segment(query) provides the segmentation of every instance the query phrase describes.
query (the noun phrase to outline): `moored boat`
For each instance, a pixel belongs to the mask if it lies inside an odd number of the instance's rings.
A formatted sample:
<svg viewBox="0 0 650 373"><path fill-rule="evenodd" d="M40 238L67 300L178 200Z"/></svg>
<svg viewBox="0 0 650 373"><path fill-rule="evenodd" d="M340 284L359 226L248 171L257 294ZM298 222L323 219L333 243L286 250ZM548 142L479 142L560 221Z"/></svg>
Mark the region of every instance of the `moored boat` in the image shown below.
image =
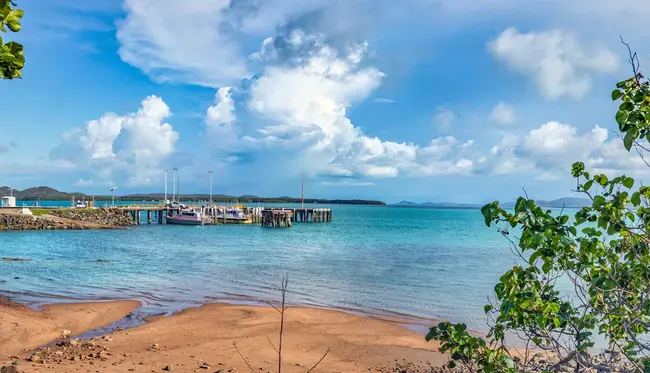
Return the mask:
<svg viewBox="0 0 650 373"><path fill-rule="evenodd" d="M167 224L180 225L203 225L204 223L202 214L200 212L192 210L182 210L179 215L165 217Z"/></svg>
<svg viewBox="0 0 650 373"><path fill-rule="evenodd" d="M238 208L229 208L224 211L220 211L215 217L216 222L222 222L228 224L252 224L252 218L246 215Z"/></svg>

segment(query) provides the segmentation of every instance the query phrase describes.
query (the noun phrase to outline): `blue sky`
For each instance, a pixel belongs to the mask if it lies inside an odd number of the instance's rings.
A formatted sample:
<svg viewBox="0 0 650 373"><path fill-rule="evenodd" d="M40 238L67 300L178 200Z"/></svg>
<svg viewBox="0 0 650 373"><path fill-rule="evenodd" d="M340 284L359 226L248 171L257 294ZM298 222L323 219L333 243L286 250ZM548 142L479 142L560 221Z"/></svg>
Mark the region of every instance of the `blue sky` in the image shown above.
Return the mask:
<svg viewBox="0 0 650 373"><path fill-rule="evenodd" d="M604 1L432 0L391 1L253 0L85 0L19 1L26 14L21 32L3 37L24 43L27 59L22 80L3 81L0 151L0 184L20 189L46 184L62 190L104 194L115 184L121 193L163 191L163 169L179 168L183 192L208 192L208 169L215 172L215 194L299 195L301 173L305 174L307 196L327 198L370 198L393 202L401 200L467 202L516 199L524 187L531 197L549 199L571 195L570 163L581 159L591 170L644 177L647 169L638 156L626 153L616 136L613 118L616 107L608 97L615 83L631 74L619 34L638 49L642 63L650 62L649 37L642 29L650 11L641 0Z"/></svg>

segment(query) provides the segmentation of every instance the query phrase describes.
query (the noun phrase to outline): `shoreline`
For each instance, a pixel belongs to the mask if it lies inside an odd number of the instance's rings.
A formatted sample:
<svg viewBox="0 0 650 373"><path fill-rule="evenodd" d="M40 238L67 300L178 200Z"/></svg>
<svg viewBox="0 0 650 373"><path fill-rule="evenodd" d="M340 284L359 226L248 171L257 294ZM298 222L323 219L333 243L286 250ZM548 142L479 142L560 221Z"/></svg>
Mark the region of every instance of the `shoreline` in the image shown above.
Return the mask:
<svg viewBox="0 0 650 373"><path fill-rule="evenodd" d="M113 327L137 309L141 303L134 300L66 303L40 306L41 311L36 311L23 304L8 302L0 303L0 318L5 326L7 315L17 318L25 330L37 331L51 325L43 322L44 315L60 321L84 315L95 323L87 323L85 328L76 328L75 333L110 348L103 357L88 361L81 357L77 360L61 360L56 357L67 356L73 348L67 345L51 345L57 340L55 334L48 334L49 341L37 345L11 342L11 352L21 358L20 368L27 372L36 371L46 364L48 371L65 372L90 365L95 368L124 365L129 367L128 371L143 372L158 371L168 366L176 366L182 372L198 369L197 359L214 364L214 355L224 369L248 370L232 346L235 341L244 356L264 371L274 371L276 356L267 339L276 339L279 328L279 315L273 307L219 303L209 303L175 312L169 316L144 318L141 324L122 329ZM425 342L423 335L398 324L400 320L357 315L350 312L302 306L288 306L285 321L285 371L304 372L329 348L328 356L316 371L362 372L373 371L394 371L396 364L415 364L421 367L442 365L446 360L437 350L437 344ZM0 355L5 359L12 355L6 353L8 341L0 340ZM34 352L43 362L27 362ZM17 353L17 347L30 352ZM195 365L192 370L181 367ZM114 321L117 312L122 315ZM99 330L95 335L87 334Z"/></svg>
<svg viewBox="0 0 650 373"><path fill-rule="evenodd" d="M148 312L141 312L150 300L137 297L88 297L72 297L54 294L16 292L4 290L0 290L0 298L4 297L16 303L27 305L35 311L40 311L42 307L64 304L108 303L127 299L139 302L141 306L136 309L134 318L140 320L144 323L150 318L165 318L189 309L197 308L207 304L227 304L235 306L268 307L272 304L278 306L277 300L269 300L242 294L229 294L225 296L218 296L208 297L200 301L187 301L168 299L164 300L167 306L158 311ZM307 302L292 302L288 299L286 306L292 308L311 308L344 313L391 323L402 327L425 336L429 328L442 320L435 318L383 309L365 308L367 309L326 304L322 303L318 304ZM472 333L478 335L486 334L477 330Z"/></svg>

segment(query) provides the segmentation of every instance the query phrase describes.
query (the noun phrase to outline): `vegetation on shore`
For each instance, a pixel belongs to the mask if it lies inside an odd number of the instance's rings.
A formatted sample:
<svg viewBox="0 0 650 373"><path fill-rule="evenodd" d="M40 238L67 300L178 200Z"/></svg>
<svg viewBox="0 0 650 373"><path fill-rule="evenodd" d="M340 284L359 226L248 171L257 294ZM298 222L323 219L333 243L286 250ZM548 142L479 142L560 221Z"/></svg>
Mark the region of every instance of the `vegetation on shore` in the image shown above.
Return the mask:
<svg viewBox="0 0 650 373"><path fill-rule="evenodd" d="M72 193L62 192L52 188L44 186L30 188L23 190L14 190L8 187L4 186L0 188L0 195L13 195L19 200L36 201L41 200L64 201L68 201L72 199L84 200L109 201L113 200L111 195L92 196L82 193ZM229 203L236 201L243 203L301 203L303 199L285 196L268 198L249 195L235 196L227 195L217 194L212 197L212 201L220 203L225 202ZM303 200L307 204L345 204L368 205L386 205L381 201L354 199L350 200L338 199L328 199L306 198ZM160 201L164 199L164 193L151 193L149 194L135 194L120 196L115 196L116 200L125 201ZM207 194L181 194L180 200L184 202L197 201L207 201L211 197ZM171 194L169 194L167 199L171 199Z"/></svg>
<svg viewBox="0 0 650 373"><path fill-rule="evenodd" d="M517 373L539 371L650 372L650 344L646 341L650 330L650 198L650 187L640 185L632 178L624 175L610 179L606 174L590 174L582 161L572 166L572 176L576 178L577 190L591 200L590 206L580 209L571 222L569 216L545 210L526 196L518 198L513 213L504 210L497 201L486 205L481 209L487 226L495 226L509 242L518 264L504 274L494 288L495 299L484 307L490 329L486 339L469 335L464 324L441 323L431 328L426 338L441 342L440 351L451 353L450 367L460 367L462 371ZM641 156L650 149L650 83L638 71L638 61L635 54L630 54L635 76L619 83L611 95L613 100L620 103L616 118L625 150L634 150ZM516 360L511 354L505 339L522 338L518 345L527 346L521 360ZM572 282L574 290L569 294L561 294L556 287L557 280ZM589 350L595 347L597 339L606 342L606 349L598 356L591 355ZM535 363L530 359L536 351L543 351L551 358Z"/></svg>

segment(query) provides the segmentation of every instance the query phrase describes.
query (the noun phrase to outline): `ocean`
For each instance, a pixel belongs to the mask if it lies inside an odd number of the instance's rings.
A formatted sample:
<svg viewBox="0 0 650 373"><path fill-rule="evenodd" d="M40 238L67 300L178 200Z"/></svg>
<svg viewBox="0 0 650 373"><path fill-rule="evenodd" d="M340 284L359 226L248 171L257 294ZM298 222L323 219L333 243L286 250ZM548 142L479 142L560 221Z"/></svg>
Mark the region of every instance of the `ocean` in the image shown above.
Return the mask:
<svg viewBox="0 0 650 373"><path fill-rule="evenodd" d="M441 209L385 206L319 205L333 209L333 223L295 223L292 228L264 228L257 225L201 226L144 225L126 230L0 232L0 257L21 257L28 261L0 261L0 292L25 301L51 302L98 299L138 299L144 303L139 315L169 312L211 301L249 302L278 300L279 294L277 288L284 274L289 276L288 301L293 304L308 305L375 313L394 313L465 323L473 330L486 331L483 306L501 274L513 266L514 260L507 242L495 229L486 227L480 211L475 209Z"/></svg>

